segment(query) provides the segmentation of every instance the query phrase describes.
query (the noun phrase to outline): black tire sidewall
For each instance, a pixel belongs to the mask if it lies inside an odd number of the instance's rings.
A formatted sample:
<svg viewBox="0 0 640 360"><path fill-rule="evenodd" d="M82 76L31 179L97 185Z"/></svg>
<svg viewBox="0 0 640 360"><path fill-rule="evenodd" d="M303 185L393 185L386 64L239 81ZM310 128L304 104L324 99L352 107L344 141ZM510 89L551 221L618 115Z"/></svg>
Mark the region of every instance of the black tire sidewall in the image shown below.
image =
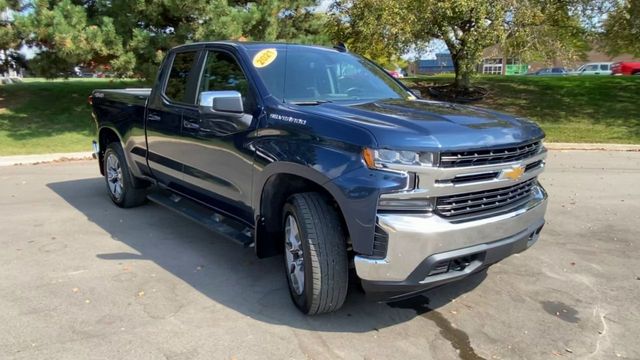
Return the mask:
<svg viewBox="0 0 640 360"><path fill-rule="evenodd" d="M293 288L289 274L289 270L287 266L286 253L283 253L283 261L290 295L296 306L304 312L305 314L309 312L313 301L313 278L312 263L310 247L308 240L309 238L307 230L301 220L303 219L298 213L296 206L289 202L285 204L282 228L284 230L287 218L290 215L295 218L300 234L303 249L304 269L304 280L305 282L302 294L296 294Z"/></svg>

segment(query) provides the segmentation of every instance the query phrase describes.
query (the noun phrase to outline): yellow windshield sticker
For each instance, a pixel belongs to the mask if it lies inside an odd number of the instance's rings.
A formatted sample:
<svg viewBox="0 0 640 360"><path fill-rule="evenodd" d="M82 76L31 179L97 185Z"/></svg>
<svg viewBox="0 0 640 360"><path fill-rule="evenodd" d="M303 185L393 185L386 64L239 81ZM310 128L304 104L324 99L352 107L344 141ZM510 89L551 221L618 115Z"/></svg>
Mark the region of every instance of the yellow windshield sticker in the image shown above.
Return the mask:
<svg viewBox="0 0 640 360"><path fill-rule="evenodd" d="M276 58L278 54L276 48L267 48L269 49L264 49L258 52L253 58L253 63L254 67L258 68L262 68L267 66L273 62Z"/></svg>

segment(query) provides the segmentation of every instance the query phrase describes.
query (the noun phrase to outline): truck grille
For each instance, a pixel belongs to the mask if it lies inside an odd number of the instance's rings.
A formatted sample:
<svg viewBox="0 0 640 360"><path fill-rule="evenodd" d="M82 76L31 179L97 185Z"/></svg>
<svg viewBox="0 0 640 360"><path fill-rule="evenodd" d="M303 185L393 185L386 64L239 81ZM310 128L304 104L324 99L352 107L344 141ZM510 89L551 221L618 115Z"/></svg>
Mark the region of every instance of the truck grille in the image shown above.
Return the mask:
<svg viewBox="0 0 640 360"><path fill-rule="evenodd" d="M481 191L437 198L436 209L436 213L443 217L452 218L464 217L468 219L490 214L493 215L500 212L509 210L519 206L527 202L530 198L531 192L535 182L535 178L516 185L484 191Z"/></svg>
<svg viewBox="0 0 640 360"><path fill-rule="evenodd" d="M542 145L540 141L536 142L514 147L474 151L452 152L442 152L440 159L440 167L450 168L455 167L475 166L501 163L525 159L534 155L539 151Z"/></svg>

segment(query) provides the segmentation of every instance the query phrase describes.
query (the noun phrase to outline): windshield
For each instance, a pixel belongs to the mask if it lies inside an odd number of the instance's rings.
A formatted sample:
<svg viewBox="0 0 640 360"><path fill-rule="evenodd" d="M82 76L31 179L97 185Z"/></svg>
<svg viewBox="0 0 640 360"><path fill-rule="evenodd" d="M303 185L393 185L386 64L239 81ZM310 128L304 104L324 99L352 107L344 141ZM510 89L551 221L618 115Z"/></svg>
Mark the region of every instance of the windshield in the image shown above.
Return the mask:
<svg viewBox="0 0 640 360"><path fill-rule="evenodd" d="M287 46L268 49L256 49L249 52L257 72L271 94L282 101L292 103L313 103L343 101L352 101L411 98L410 94L393 80L388 74L364 58L348 53L342 53L335 50L300 46Z"/></svg>

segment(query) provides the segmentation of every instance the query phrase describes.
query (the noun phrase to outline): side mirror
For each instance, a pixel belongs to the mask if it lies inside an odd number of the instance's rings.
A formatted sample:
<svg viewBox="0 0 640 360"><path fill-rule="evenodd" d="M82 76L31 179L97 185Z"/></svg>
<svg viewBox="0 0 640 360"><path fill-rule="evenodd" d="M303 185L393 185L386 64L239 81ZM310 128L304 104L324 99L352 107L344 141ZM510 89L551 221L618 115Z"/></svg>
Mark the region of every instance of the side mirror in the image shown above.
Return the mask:
<svg viewBox="0 0 640 360"><path fill-rule="evenodd" d="M421 91L417 89L412 89L414 88L410 89L413 94L419 99L421 98Z"/></svg>
<svg viewBox="0 0 640 360"><path fill-rule="evenodd" d="M199 97L199 109L200 113L204 114L227 113L242 114L244 111L242 97L238 91L207 91L201 93Z"/></svg>

